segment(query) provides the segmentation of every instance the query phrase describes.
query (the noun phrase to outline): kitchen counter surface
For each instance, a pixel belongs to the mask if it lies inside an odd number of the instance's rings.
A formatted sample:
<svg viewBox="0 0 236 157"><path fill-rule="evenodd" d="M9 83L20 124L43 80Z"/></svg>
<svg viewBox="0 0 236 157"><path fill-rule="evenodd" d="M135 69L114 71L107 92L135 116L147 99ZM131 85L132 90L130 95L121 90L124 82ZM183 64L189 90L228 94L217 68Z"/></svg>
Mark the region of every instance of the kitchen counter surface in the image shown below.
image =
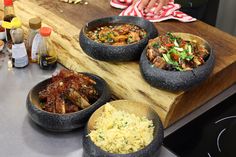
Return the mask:
<svg viewBox="0 0 236 157"><path fill-rule="evenodd" d="M155 24L161 34L169 31L174 32L185 32L194 34L200 36L208 41L211 45L216 56L216 63L213 71L209 78L199 85L186 92L180 92L174 93L151 87L148 83L145 82L140 73L138 61L134 62L116 63L103 62L95 60L87 56L82 50L78 42L78 35L83 25L90 20L107 16L118 15L121 10L111 8L108 0L102 0L95 4L93 0L88 0L88 5L74 5L63 3L59 1L39 0L17 0L14 4L16 15L22 19L24 29L28 31L28 20L33 17L37 16L43 19L43 24L52 27L54 31L51 37L58 53L59 58L59 62L68 68L77 71L84 71L93 73L98 75L105 79L111 87L113 95L118 99L126 99L144 102L149 104L158 112L165 127L169 126L178 120L204 104L209 100L229 87L236 82L236 46L235 48L236 38L202 22L198 21L191 23L183 23L176 21L167 21ZM114 73L120 75L112 75L111 71Z"/></svg>
<svg viewBox="0 0 236 157"><path fill-rule="evenodd" d="M82 147L82 142L83 128L75 130L71 132L63 133L54 133L46 131L38 126L31 120L27 114L26 103L26 98L28 93L31 88L39 82L50 77L56 71L63 67L59 64L56 70L51 71L47 71L41 70L37 64L32 64L23 69L8 69L7 63L8 59L7 55L3 58L0 57L0 87L1 87L0 94L0 116L1 114L0 123L0 156L9 157L27 157L25 156L34 157L82 157L83 150ZM166 149L162 148L162 153L161 157L176 157ZM0 51L0 56L2 55Z"/></svg>
<svg viewBox="0 0 236 157"><path fill-rule="evenodd" d="M101 0L100 3L92 3L92 0L88 0L89 4L81 6L79 5L74 6L56 1L42 0L18 0L14 2L16 14L23 20L23 28L27 31L28 22L29 18L36 16L42 17L44 24L51 27L55 30L52 35L52 39L59 54L59 61L66 67L78 71L85 71L97 74L105 79L111 86L114 96L120 99L126 99L143 101L152 104L155 109L161 117L166 128L183 117L187 115L207 102L233 85L236 81L236 46L235 48L236 38L217 29L199 21L187 24L174 21L163 22L155 24L161 34L168 31L186 32L195 34L200 36L207 40L211 44L216 55L216 65L212 74L205 82L187 92L172 93L150 87L140 76L138 66L138 62L122 63L108 63L93 60L83 53L78 43L77 38L80 30L85 23L93 19L113 15L117 15L121 11L111 8L107 0ZM51 76L54 71L44 71L39 69L38 65L30 65L26 68L22 69L13 69L9 70L7 66L7 56L0 59L0 85L1 89L0 94L0 115L2 116L0 120L0 156L11 157L15 156L20 157L30 156L35 157L77 157L82 155L82 130L78 130L68 133L52 133L45 131L37 126L28 118L25 103L27 94L32 87L39 82ZM117 88L115 80L118 81L127 77L126 72L131 71L129 80L138 80L134 83L124 83L122 88ZM115 79L102 69L106 68L109 70L120 72L120 79ZM162 147L161 157L175 157L167 150ZM170 130L175 130L179 127L173 125L165 131L169 134ZM145 95L138 93L126 94L138 90L145 91ZM216 100L213 104L217 104L221 100ZM1 9L3 4L0 4ZM59 65L58 68L63 67Z"/></svg>
<svg viewBox="0 0 236 157"><path fill-rule="evenodd" d="M66 133L54 133L46 131L38 126L31 120L27 114L26 103L26 98L30 89L39 82L50 77L56 71L64 67L59 64L56 70L50 71L41 70L37 64L32 64L23 69L8 69L7 64L8 59L7 55L3 58L0 57L0 88L1 86L0 95L0 116L1 114L0 123L0 156L9 157L27 157L25 156L36 157L82 157L83 150L82 145L82 141L83 129L79 129ZM233 86L210 101L197 110L165 130L165 136L167 136L179 128L226 98L236 92L236 85ZM172 154L169 150L162 146L160 157L176 157L176 155ZM2 56L1 52L0 56Z"/></svg>

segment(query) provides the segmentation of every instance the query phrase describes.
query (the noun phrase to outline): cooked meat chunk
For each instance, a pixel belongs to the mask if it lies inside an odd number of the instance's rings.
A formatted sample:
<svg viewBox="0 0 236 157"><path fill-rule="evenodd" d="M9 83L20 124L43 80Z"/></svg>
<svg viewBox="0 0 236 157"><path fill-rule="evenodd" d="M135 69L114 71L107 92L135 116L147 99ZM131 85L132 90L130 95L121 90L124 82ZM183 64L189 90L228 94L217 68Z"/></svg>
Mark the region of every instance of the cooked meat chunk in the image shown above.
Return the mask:
<svg viewBox="0 0 236 157"><path fill-rule="evenodd" d="M148 49L147 52L147 56L151 62L152 61L159 55L159 54L157 50L155 49Z"/></svg>
<svg viewBox="0 0 236 157"><path fill-rule="evenodd" d="M158 56L153 60L154 65L159 68L162 69L166 66L166 62L165 61L162 57Z"/></svg>
<svg viewBox="0 0 236 157"><path fill-rule="evenodd" d="M87 34L88 37L96 42L116 46L122 46L133 43L138 42L147 36L147 34L145 30L140 28L140 27L130 24L123 24L119 25L107 26L100 27L92 31L88 31Z"/></svg>
<svg viewBox="0 0 236 157"><path fill-rule="evenodd" d="M133 43L139 41L140 41L140 37L138 32L130 32L128 35L128 41L126 42L131 43Z"/></svg>
<svg viewBox="0 0 236 157"><path fill-rule="evenodd" d="M46 111L50 112L63 114L66 113L75 112L79 110L79 109L83 109L90 106L90 104L94 102L98 98L98 94L94 87L96 83L96 82L83 74L76 73L68 70L63 69L65 70L62 70L56 75L52 77L52 82L43 90L39 92L39 98L41 101L41 108Z"/></svg>

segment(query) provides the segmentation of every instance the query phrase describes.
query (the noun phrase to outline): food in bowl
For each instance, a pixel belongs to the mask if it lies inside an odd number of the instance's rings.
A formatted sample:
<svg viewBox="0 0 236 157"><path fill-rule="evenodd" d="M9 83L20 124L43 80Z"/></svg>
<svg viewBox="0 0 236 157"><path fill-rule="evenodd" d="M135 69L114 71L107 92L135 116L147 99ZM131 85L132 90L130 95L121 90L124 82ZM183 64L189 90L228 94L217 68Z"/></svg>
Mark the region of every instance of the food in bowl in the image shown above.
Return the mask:
<svg viewBox="0 0 236 157"><path fill-rule="evenodd" d="M157 38L150 40L147 47L147 51L146 55L148 59L155 67L166 70L175 71L184 71L191 70L200 66L204 64L208 58L209 57L209 53L205 46L201 44L194 40L186 40L173 34L168 32L165 35L157 37Z"/></svg>
<svg viewBox="0 0 236 157"><path fill-rule="evenodd" d="M145 117L140 117L121 110L118 110L110 104L108 103L104 106L104 110L95 122L94 128L88 135L95 144L102 149L110 153L126 154L135 152L140 150L145 147L153 141L154 128L155 128L152 120L149 120Z"/></svg>
<svg viewBox="0 0 236 157"><path fill-rule="evenodd" d="M98 43L101 43L109 45L118 46L122 46L138 42L147 36L147 32L143 29L138 26L131 24L123 24L119 25L115 25L105 26L99 27L94 30L90 31L87 32L87 36L94 41Z"/></svg>
<svg viewBox="0 0 236 157"><path fill-rule="evenodd" d="M0 24L0 32L5 32L5 30Z"/></svg>
<svg viewBox="0 0 236 157"><path fill-rule="evenodd" d="M4 46L4 41L0 40L0 51L2 51Z"/></svg>
<svg viewBox="0 0 236 157"><path fill-rule="evenodd" d="M58 74L52 77L52 79L51 83L47 85L47 87L39 92L40 105L41 109L46 111L49 112L62 114L74 112L84 109L88 107L98 99L98 93L95 88L94 86L96 82L87 76L83 75L85 74L78 73L64 69L62 69Z"/></svg>
<svg viewBox="0 0 236 157"><path fill-rule="evenodd" d="M1 25L1 20L0 22L0 40L4 40L6 35L5 34L5 30Z"/></svg>

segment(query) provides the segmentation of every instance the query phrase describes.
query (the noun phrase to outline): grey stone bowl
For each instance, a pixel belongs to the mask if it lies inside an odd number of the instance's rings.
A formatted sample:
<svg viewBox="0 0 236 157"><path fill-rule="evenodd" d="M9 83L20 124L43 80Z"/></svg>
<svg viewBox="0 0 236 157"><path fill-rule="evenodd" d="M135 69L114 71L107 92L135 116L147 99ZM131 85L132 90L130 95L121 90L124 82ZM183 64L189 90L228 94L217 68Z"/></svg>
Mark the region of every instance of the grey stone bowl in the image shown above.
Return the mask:
<svg viewBox="0 0 236 157"><path fill-rule="evenodd" d="M110 90L106 82L101 78L100 77L93 74L87 73L82 73L96 81L95 89L98 91L99 97L91 106L85 109L76 112L64 114L51 113L43 110L39 108L40 103L38 95L39 91L43 89L51 82L51 78L45 80L39 83L31 89L27 97L26 104L29 116L36 124L47 130L57 132L63 132L70 131L74 129L82 127L86 125L87 121L94 111L98 108L105 103L110 100Z"/></svg>
<svg viewBox="0 0 236 157"><path fill-rule="evenodd" d="M154 138L152 142L141 150L132 153L126 154L118 154L110 153L106 151L103 150L97 146L95 144L90 138L91 137L87 136L93 128L96 120L104 110L104 106L101 107L93 113L93 114L90 118L85 128L85 131L83 139L83 156L86 157L158 157L160 152L160 148L162 144L164 135L163 126L161 121L158 115L154 109L149 105L133 101L123 100L117 100L119 101L113 101L108 103L112 105L112 106L119 110L121 110L125 111L129 113L133 113L138 116L142 116L146 117L150 120L152 120L155 127L154 130Z"/></svg>
<svg viewBox="0 0 236 157"><path fill-rule="evenodd" d="M81 30L79 37L79 42L81 47L84 51L86 54L95 59L105 61L125 61L138 60L149 39L150 39L154 38L158 36L158 32L153 23L138 17L128 16L111 16L113 17L109 17L98 19L97 19L86 24ZM85 32L92 30L93 30L98 27L110 25L114 25L115 24L133 24L139 26L139 27L144 29L147 33L147 37L136 43L131 44L123 46L115 46L107 45L100 43L98 43L88 38Z"/></svg>
<svg viewBox="0 0 236 157"><path fill-rule="evenodd" d="M191 40L195 40L200 43L205 45L205 46L210 53L210 54L206 62L202 65L189 71L171 71L160 69L152 65L152 64L148 59L146 55L146 51L147 49L146 47L142 54L140 60L140 70L143 77L149 84L155 87L170 91L185 91L207 79L207 78L213 70L215 62L215 56L212 49L210 45L207 41L202 38L195 35L190 34L186 33L173 33L185 39Z"/></svg>

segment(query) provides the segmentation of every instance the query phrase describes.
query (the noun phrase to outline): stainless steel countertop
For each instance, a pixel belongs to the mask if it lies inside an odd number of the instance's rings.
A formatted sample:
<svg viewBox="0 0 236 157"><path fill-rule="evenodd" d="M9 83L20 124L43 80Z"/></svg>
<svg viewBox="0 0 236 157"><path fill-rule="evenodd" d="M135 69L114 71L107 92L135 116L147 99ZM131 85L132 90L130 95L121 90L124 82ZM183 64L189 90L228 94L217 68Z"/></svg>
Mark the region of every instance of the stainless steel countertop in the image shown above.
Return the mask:
<svg viewBox="0 0 236 157"><path fill-rule="evenodd" d="M31 64L25 68L21 69L8 69L7 64L8 58L7 56L4 58L0 58L0 116L1 114L0 123L0 156L7 157L51 157L55 156L60 157L78 157L82 156L83 149L82 146L82 139L83 129L74 130L74 131L66 133L54 133L43 130L31 121L27 114L26 105L26 98L28 93L31 88L39 82L47 78L51 77L54 71L49 71L41 70L37 64ZM162 147L160 157L176 157L171 152L166 149L167 148ZM177 122L177 126L173 125L169 130L174 130L180 126ZM59 64L56 70L57 70L63 67Z"/></svg>

